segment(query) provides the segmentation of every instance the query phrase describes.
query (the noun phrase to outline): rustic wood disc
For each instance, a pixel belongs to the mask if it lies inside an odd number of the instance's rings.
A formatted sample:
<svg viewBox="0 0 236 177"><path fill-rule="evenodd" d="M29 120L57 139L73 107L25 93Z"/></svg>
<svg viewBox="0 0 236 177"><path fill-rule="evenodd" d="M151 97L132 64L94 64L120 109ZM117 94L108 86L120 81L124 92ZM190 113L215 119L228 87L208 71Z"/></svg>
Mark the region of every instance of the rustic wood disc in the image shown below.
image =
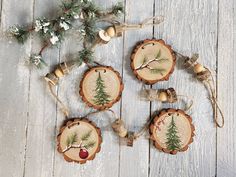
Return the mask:
<svg viewBox="0 0 236 177"><path fill-rule="evenodd" d="M155 117L153 121L150 125L150 129L151 138L154 142L154 146L158 149L164 152L172 154L176 154L176 153L181 151L185 151L188 149L188 145L193 142L194 130L195 130L191 117L181 110L169 109L164 109Z"/></svg>
<svg viewBox="0 0 236 177"><path fill-rule="evenodd" d="M90 69L85 73L82 80L80 84L80 94L82 98L83 101L89 106L99 110L104 110L104 109L112 107L112 105L120 100L123 89L124 88L120 74L111 67L107 66L98 66Z"/></svg>
<svg viewBox="0 0 236 177"><path fill-rule="evenodd" d="M100 151L101 142L102 142L101 132L99 128L91 121L85 118L77 118L67 121L65 125L61 127L60 131L57 137L58 143L58 152L62 153L64 157L65 160L69 162L86 163L87 160L92 160L94 159L96 154Z"/></svg>
<svg viewBox="0 0 236 177"><path fill-rule="evenodd" d="M176 62L175 54L169 45L166 45L164 41L160 39L158 40L148 40L148 39L139 43L136 46L133 51L131 57L131 67L133 71L137 78L147 84L153 84L159 81L168 80L174 69Z"/></svg>

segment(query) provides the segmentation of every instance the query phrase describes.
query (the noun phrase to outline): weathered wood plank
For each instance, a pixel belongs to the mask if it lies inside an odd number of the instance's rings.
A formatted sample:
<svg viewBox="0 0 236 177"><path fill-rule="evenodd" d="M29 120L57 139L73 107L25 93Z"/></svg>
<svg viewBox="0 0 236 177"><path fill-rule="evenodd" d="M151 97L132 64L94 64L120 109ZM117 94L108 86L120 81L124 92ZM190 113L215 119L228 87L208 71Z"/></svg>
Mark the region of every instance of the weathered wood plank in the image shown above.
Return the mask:
<svg viewBox="0 0 236 177"><path fill-rule="evenodd" d="M45 50L43 56L48 65L45 69L39 71L35 69L31 71L30 84L29 120L28 123L27 144L26 149L25 176L32 176L39 177L43 176L48 177L53 175L53 165L55 144L54 139L54 135L56 119L56 106L54 101L49 93L48 88L45 81L44 82L43 76L50 70L50 66L54 66L58 62L59 56L59 49L55 47L56 48ZM56 0L54 1L36 0L34 6L34 15L35 19L44 16L50 18L54 18L57 14L58 4ZM42 46L42 44L35 35L32 42L32 53L38 53L38 52Z"/></svg>
<svg viewBox="0 0 236 177"><path fill-rule="evenodd" d="M122 99L122 117L124 120L128 129L136 132L140 130L144 125L146 121L149 117L150 111L150 102L141 101L139 94L142 87L142 83L136 79L130 68L130 59L131 51L138 41L153 37L153 27L148 27L148 28L131 31L127 31L125 34L124 47L123 75L123 79L125 86ZM125 145L121 146L120 159L120 176L125 177L147 177L149 168L148 164L149 158L149 141L143 135L135 142L133 147L129 147ZM143 0L138 0L136 1L126 1L126 14L125 19L126 23L139 23L146 18L153 17L153 0L141 1Z"/></svg>
<svg viewBox="0 0 236 177"><path fill-rule="evenodd" d="M119 140L112 131L110 125L111 121L109 119L110 113L99 113L99 114L89 117L101 128L102 132L103 140L101 150L93 161L89 161L82 165L76 164L72 164L64 161L61 155L56 152L55 163L55 176L82 176L86 177L91 176L97 176L102 177L111 176L118 177L119 169ZM82 116L93 110L87 107L80 98L79 93L79 84L84 72L87 68L85 67L76 69L60 83L59 94L63 101L69 106L71 113L71 117L75 117ZM114 67L117 71L122 72L122 64L123 42L122 38L112 40L106 45L100 46L96 49L95 56L95 60L102 64ZM79 50L81 48L79 44L80 42L78 36L73 36L66 40L62 47L61 54L61 59L65 61L65 57L71 54L76 54ZM95 2L102 6L105 9L110 7L117 1L110 1L105 3L101 0L96 0ZM58 130L64 118L59 111L57 120ZM116 103L112 108L119 116L120 113L120 103Z"/></svg>
<svg viewBox="0 0 236 177"><path fill-rule="evenodd" d="M1 143L0 148L0 176L15 177L23 176L24 170L26 136L27 132L26 131L28 115L27 116L28 106L29 73L28 68L24 66L24 58L29 54L31 47L30 40L23 46L19 45L14 41L1 36L0 47L0 106L1 115L0 134L0 139ZM32 9L32 0L26 0L20 3L16 0L2 2L1 25L1 30L7 31L9 27L15 24L24 24L31 21L33 12Z"/></svg>
<svg viewBox="0 0 236 177"><path fill-rule="evenodd" d="M236 67L235 59L236 55L235 49L236 43L236 35L235 31L236 25L235 20L236 22L235 11L236 5L235 1L231 0L232 1L219 1L219 21L218 44L218 92L218 99L221 106L225 115L225 125L223 129L218 129L217 132L217 176L222 177L226 176L228 177L232 177L236 176L235 167L236 169L236 157L235 153L236 149L236 138L235 133L236 135L235 126L236 128L235 115L235 105L236 95L234 94L235 90L235 73L234 71Z"/></svg>
<svg viewBox="0 0 236 177"><path fill-rule="evenodd" d="M194 106L190 113L193 118L196 130L193 144L191 144L188 151L174 156L159 152L152 146L150 150L150 176L164 176L168 177L177 176L215 176L216 148L216 130L214 127L212 115L212 110L204 87L198 82L192 78L190 74L183 70L181 70L177 67L172 77L168 82L159 84L154 86L156 88L164 88L173 87L177 90L178 94L183 94L194 98ZM176 1L163 1L155 0L155 14L161 14L165 16L165 23L155 29L155 37L164 39L168 44L172 45L174 49L185 54L190 55L194 52L199 52L201 62L213 69L215 68L216 60L217 30L217 12L218 6L217 1L209 0L211 1L184 1L180 0ZM184 105L178 103L173 105L164 105L164 107L169 107L180 108ZM158 110L160 109L155 102L152 106L152 111Z"/></svg>

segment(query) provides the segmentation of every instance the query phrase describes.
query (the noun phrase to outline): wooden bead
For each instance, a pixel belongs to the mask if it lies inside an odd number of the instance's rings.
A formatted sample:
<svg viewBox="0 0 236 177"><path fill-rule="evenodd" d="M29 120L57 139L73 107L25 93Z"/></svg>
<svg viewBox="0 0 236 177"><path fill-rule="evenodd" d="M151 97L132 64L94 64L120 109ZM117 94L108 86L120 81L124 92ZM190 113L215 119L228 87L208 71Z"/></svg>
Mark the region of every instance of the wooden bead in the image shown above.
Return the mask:
<svg viewBox="0 0 236 177"><path fill-rule="evenodd" d="M115 24L114 27L115 31L116 35L115 33L116 37L121 37L123 33L124 29L124 26L120 24Z"/></svg>
<svg viewBox="0 0 236 177"><path fill-rule="evenodd" d="M49 73L45 76L45 80L55 86L55 84L56 86L59 80L57 76L53 73Z"/></svg>
<svg viewBox="0 0 236 177"><path fill-rule="evenodd" d="M168 101L167 99L168 103L173 103L177 101L178 100L176 92L173 88L169 88L166 90Z"/></svg>
<svg viewBox="0 0 236 177"><path fill-rule="evenodd" d="M63 71L59 68L57 68L54 72L55 75L59 78L63 77L64 75Z"/></svg>
<svg viewBox="0 0 236 177"><path fill-rule="evenodd" d="M199 73L205 70L204 66L200 65L202 64L196 63L198 64L194 65L194 71L195 73Z"/></svg>
<svg viewBox="0 0 236 177"><path fill-rule="evenodd" d="M103 43L108 43L109 42L111 38L104 30L100 30L98 34L99 38L101 39Z"/></svg>
<svg viewBox="0 0 236 177"><path fill-rule="evenodd" d="M168 96L166 92L164 91L163 91L159 93L158 97L159 101L164 102L166 102L168 98Z"/></svg>
<svg viewBox="0 0 236 177"><path fill-rule="evenodd" d="M133 145L133 143L135 139L134 132L128 132L127 137L127 146L128 146L132 147Z"/></svg>
<svg viewBox="0 0 236 177"><path fill-rule="evenodd" d="M124 123L121 119L117 119L112 123L112 127L115 133L116 132L117 133L119 137L123 137L123 138L127 135L128 131L125 127L124 124Z"/></svg>
<svg viewBox="0 0 236 177"><path fill-rule="evenodd" d="M116 32L115 33L115 28L112 26L111 26L107 28L106 31L107 35L111 37L114 37Z"/></svg>

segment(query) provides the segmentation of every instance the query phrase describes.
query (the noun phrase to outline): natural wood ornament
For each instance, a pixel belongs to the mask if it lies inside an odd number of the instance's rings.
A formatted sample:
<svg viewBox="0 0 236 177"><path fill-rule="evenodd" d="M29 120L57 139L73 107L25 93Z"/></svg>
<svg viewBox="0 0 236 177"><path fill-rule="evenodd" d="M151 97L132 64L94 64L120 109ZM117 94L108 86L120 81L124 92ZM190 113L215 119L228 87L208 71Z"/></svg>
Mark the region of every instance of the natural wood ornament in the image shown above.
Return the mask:
<svg viewBox="0 0 236 177"><path fill-rule="evenodd" d="M133 71L137 78L147 84L154 84L157 82L161 81L168 80L174 69L176 62L175 54L171 48L171 46L167 45L164 41L160 39L158 40L151 40L147 39L139 43L134 49L131 56L131 67Z"/></svg>
<svg viewBox="0 0 236 177"><path fill-rule="evenodd" d="M123 89L124 88L120 74L111 67L107 66L97 66L92 68L91 68L86 72L85 73L81 82L80 83L80 92L79 92L81 96L83 101L89 106L99 110L103 110L112 107L112 105L120 100Z"/></svg>
<svg viewBox="0 0 236 177"><path fill-rule="evenodd" d="M164 109L155 117L150 125L150 130L151 138L154 142L154 146L158 149L166 153L175 154L178 152L182 151L186 151L188 149L188 145L193 142L194 131L195 129L190 116L186 114L183 110L169 109Z"/></svg>
<svg viewBox="0 0 236 177"><path fill-rule="evenodd" d="M87 160L92 160L94 159L96 154L100 151L102 140L101 134L101 130L91 121L85 118L77 118L67 121L65 125L60 128L60 131L57 138L58 144L58 152L63 154L65 160L69 162L86 163Z"/></svg>

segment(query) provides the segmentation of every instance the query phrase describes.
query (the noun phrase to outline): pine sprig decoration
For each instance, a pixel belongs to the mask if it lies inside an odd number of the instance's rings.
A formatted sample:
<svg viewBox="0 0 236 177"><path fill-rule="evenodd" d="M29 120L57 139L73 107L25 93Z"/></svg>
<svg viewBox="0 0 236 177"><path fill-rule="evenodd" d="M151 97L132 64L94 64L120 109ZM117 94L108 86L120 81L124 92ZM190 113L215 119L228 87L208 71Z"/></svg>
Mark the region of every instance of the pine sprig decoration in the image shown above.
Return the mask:
<svg viewBox="0 0 236 177"><path fill-rule="evenodd" d="M177 127L174 120L174 116L172 116L170 124L168 127L166 135L167 137L166 146L167 144L167 149L171 151L178 150L181 148L181 141L179 135L178 137L178 132Z"/></svg>
<svg viewBox="0 0 236 177"><path fill-rule="evenodd" d="M118 2L117 4L112 7L112 9L111 13L115 15L116 16L118 16L124 13L124 8L122 2Z"/></svg>
<svg viewBox="0 0 236 177"><path fill-rule="evenodd" d="M43 40L43 43L48 43L47 47L52 46L58 46L58 44L62 42L65 36L66 32L74 27L73 22L78 19L81 23L81 25L77 27L79 30L80 34L83 38L84 50L79 52L79 60L81 64L83 63L80 61L89 62L93 60L93 52L87 48L92 46L96 40L98 29L96 24L111 15L117 16L121 13L123 13L122 3L115 4L110 11L105 11L100 9L93 1L89 0L68 0L63 2L62 1L61 9L61 13L57 17L53 19L49 19L44 17L36 19L32 26L30 24L30 28L15 26L10 28L10 33L16 38L18 42L23 44L27 39L30 33L34 32L40 35ZM45 48L44 46L39 53L41 55ZM34 59L30 58L30 62L34 63ZM45 62L40 60L40 64L41 63ZM36 61L36 65L39 66L37 62ZM36 68L41 68L40 66Z"/></svg>
<svg viewBox="0 0 236 177"><path fill-rule="evenodd" d="M33 65L34 66L39 69L41 69L45 66L47 66L46 62L44 61L41 55L34 54L30 56L29 60L29 64Z"/></svg>
<svg viewBox="0 0 236 177"><path fill-rule="evenodd" d="M90 131L89 131L83 135L82 135L81 139L82 141L86 141L90 138L92 131L91 129Z"/></svg>
<svg viewBox="0 0 236 177"><path fill-rule="evenodd" d="M163 71L164 72L167 70L160 68L152 68L151 67L150 72L154 74L159 74L163 75Z"/></svg>
<svg viewBox="0 0 236 177"><path fill-rule="evenodd" d="M90 141L84 145L84 148L89 149L89 148L93 148L96 143L95 141Z"/></svg>
<svg viewBox="0 0 236 177"><path fill-rule="evenodd" d="M77 134L75 131L71 136L67 137L66 143L67 145L67 147L77 142L77 137L78 139Z"/></svg>
<svg viewBox="0 0 236 177"><path fill-rule="evenodd" d="M106 93L105 88L105 84L101 76L100 71L98 74L98 77L96 81L96 90L95 88L96 95L94 96L94 100L93 100L96 105L104 105L110 102L110 95Z"/></svg>
<svg viewBox="0 0 236 177"><path fill-rule="evenodd" d="M93 43L95 41L97 33L96 22L96 18L86 18L83 23L83 25L82 30L83 30L85 34L84 35L84 39L86 43Z"/></svg>
<svg viewBox="0 0 236 177"><path fill-rule="evenodd" d="M28 38L29 34L29 30L23 27L21 27L17 25L12 27L9 29L10 34L14 37L15 37L18 42L22 44L24 44L24 43Z"/></svg>
<svg viewBox="0 0 236 177"><path fill-rule="evenodd" d="M93 60L93 56L94 52L91 50L87 48L82 49L84 50L79 51L77 60L79 63L80 66L83 62L88 63L89 63Z"/></svg>

